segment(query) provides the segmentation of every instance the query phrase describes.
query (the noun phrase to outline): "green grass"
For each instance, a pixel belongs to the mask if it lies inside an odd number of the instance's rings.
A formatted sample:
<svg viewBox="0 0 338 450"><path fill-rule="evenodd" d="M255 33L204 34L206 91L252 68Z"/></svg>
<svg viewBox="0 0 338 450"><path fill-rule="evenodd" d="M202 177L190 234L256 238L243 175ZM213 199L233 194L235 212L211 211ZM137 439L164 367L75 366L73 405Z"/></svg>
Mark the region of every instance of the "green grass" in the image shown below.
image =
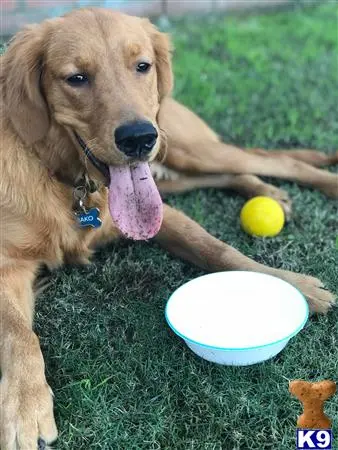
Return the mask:
<svg viewBox="0 0 338 450"><path fill-rule="evenodd" d="M246 368L222 367L205 362L194 356L168 328L164 318L165 301L173 290L201 272L150 244L113 244L100 252L90 268L68 268L53 275L52 284L38 302L36 325L46 359L48 379L55 393L56 416L60 432L57 449L235 450L266 449L289 450L295 448L295 422L301 406L288 394L288 380L298 378L313 380L338 377L338 315L336 310L326 317L313 317L304 329L277 358L263 364ZM175 53L176 97L199 113L229 142L243 146L259 146L267 148L309 147L333 152L337 147L337 10L333 2L317 8L298 9L261 16L185 18L171 23L169 30L174 37ZM211 189L168 198L169 203L182 209L219 238L228 242L260 262L320 276L331 290L335 290L338 277L335 243L337 230L337 203L316 192L288 183L275 182L290 193L294 201L294 218L277 238L264 240L252 238L244 234L239 228L239 212L244 200L235 194ZM336 399L327 404L327 411L335 420L335 430L338 434L338 403Z"/></svg>

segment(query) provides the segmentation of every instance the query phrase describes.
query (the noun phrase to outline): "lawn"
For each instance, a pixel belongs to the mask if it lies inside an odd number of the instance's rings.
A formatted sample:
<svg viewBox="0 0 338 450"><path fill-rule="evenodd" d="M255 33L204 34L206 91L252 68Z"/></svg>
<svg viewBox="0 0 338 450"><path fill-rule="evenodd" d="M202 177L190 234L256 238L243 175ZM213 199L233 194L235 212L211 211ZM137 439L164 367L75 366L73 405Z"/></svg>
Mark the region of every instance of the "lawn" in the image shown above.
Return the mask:
<svg viewBox="0 0 338 450"><path fill-rule="evenodd" d="M70 267L53 274L51 287L39 298L35 327L40 337L46 361L48 380L55 393L56 417L60 433L56 449L191 450L290 450L295 448L295 423L301 407L288 393L288 380L298 378L313 380L338 377L338 314L336 309L326 317L313 316L304 329L277 358L263 364L245 368L222 367L197 359L167 327L164 317L164 303L174 289L202 272L172 257L151 243L125 243L110 246L99 253L90 268ZM209 16L176 20L168 26L175 45L174 65L176 80L175 96L206 119L227 142L246 147L280 148L299 147L316 148L330 152L337 149L337 83L338 79L337 10L333 2L318 7L239 17ZM275 239L255 239L244 234L239 227L239 211L245 200L234 193L211 189L167 198L169 203L182 209L217 237L233 245L260 262L321 277L332 291L337 289L337 202L325 198L321 193L289 183L275 181L292 195L294 203L293 219ZM338 437L338 401L327 403L327 412L335 421L335 430Z"/></svg>

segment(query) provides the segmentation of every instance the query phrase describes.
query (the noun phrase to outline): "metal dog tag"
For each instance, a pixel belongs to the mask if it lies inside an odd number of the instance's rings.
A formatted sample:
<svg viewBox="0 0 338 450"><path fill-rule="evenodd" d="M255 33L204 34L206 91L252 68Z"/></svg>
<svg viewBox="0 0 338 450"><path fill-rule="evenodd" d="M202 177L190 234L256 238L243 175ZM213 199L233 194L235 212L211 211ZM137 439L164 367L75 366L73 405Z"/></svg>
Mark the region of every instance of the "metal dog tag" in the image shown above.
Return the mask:
<svg viewBox="0 0 338 450"><path fill-rule="evenodd" d="M98 228L102 225L102 221L99 217L100 211L98 208L92 208L87 211L85 209L83 212L79 212L75 213L77 220L78 224L81 228L88 227Z"/></svg>

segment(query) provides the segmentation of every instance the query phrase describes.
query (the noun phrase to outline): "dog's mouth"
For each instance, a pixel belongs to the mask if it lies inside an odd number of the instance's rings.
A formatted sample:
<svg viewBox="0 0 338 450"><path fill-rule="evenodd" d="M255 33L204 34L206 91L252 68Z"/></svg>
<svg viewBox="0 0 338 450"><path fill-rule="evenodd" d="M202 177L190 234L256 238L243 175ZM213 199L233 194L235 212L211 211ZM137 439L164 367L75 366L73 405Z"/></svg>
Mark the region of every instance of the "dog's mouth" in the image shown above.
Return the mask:
<svg viewBox="0 0 338 450"><path fill-rule="evenodd" d="M163 207L161 198L154 180L152 176L148 162L135 162L129 165L121 166L109 166L95 156L82 139L75 132L75 136L83 151L95 168L101 172L105 179L109 190L109 209L112 219L124 236L134 240L146 240L155 236L158 232L161 226L163 215Z"/></svg>

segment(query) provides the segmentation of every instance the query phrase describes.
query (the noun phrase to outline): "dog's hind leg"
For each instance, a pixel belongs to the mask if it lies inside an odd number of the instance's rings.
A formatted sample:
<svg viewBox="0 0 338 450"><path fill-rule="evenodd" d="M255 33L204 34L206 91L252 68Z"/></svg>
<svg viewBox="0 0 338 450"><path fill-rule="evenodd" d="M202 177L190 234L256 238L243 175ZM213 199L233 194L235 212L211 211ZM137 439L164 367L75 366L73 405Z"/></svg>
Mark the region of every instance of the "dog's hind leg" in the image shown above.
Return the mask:
<svg viewBox="0 0 338 450"><path fill-rule="evenodd" d="M245 150L251 153L256 154L264 156L287 156L297 160L302 161L310 165L317 167L327 166L332 165L338 164L338 151L332 154L327 154L319 151L306 149L275 150L266 150L258 148L254 149Z"/></svg>
<svg viewBox="0 0 338 450"><path fill-rule="evenodd" d="M206 123L187 108L172 99L166 99L162 104L159 115L159 122L162 129L166 132L168 148L164 164L172 169L191 174L248 174L268 176L294 181L319 189L330 197L338 198L338 175L320 169L309 164L310 160L314 163L314 156L308 151L304 153L292 150L289 156L288 151L276 153L260 150L248 151L222 143L217 135ZM315 165L319 165L320 153ZM294 157L298 156L298 160L291 157L292 153Z"/></svg>
<svg viewBox="0 0 338 450"><path fill-rule="evenodd" d="M201 188L207 188L211 187L234 190L247 198L250 198L261 195L270 197L278 201L283 208L287 219L290 218L292 210L292 202L287 192L270 184L264 182L256 176L248 174L244 175L237 175L223 174L192 176L180 174L176 179L158 180L156 182L159 189L162 194L173 193L179 193Z"/></svg>
<svg viewBox="0 0 338 450"><path fill-rule="evenodd" d="M208 271L241 270L255 271L270 274L276 276L289 282L299 289L307 298L312 311L325 312L334 304L334 296L329 292L323 289L323 284L318 279L308 276L279 269L272 268L256 262L242 254L232 247L215 238L195 222L182 213L166 205L165 204L163 224L160 231L155 239L165 248L172 253Z"/></svg>
<svg viewBox="0 0 338 450"><path fill-rule="evenodd" d="M232 146L224 144L220 142L200 141L186 148L173 147L169 148L165 162L168 167L185 173L204 174L216 173L241 174L250 174L274 177L297 182L320 190L327 195L334 198L338 198L338 175L312 166L284 155L270 156L257 154L248 152Z"/></svg>

